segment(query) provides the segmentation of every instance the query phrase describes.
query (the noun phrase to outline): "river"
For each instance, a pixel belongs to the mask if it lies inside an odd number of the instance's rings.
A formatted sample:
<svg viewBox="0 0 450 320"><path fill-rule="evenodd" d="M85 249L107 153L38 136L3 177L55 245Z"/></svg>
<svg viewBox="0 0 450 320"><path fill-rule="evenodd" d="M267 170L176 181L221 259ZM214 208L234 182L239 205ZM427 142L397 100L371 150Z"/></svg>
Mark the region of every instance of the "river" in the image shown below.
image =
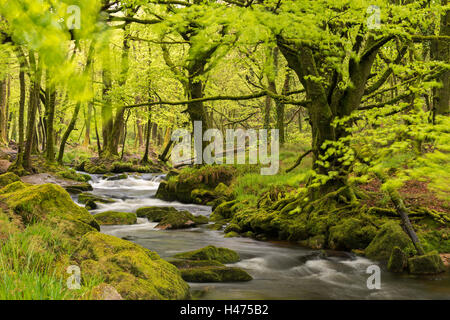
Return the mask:
<svg viewBox="0 0 450 320"><path fill-rule="evenodd" d="M440 275L427 277L418 277L405 274L399 275L390 273L381 265L380 281L381 289L368 289L367 280L372 275L367 273L367 268L378 263L349 254L339 254L321 258L317 251L282 242L264 242L246 238L224 238L223 232L211 230L205 225L197 228L178 230L160 230L155 228L156 224L149 222L145 219L138 218L138 224L123 226L102 226L102 232L132 241L156 252L163 258L169 258L176 253L200 248L210 245L225 247L237 251L241 257L241 261L233 265L244 269L253 276L253 281L236 283L189 283L192 293L200 299L416 299L450 299L450 277L449 272ZM172 206L178 209L187 210L195 214L208 216L211 212L211 207L158 200L154 196L162 176L148 174L129 176L123 180L109 181L101 178L101 175L92 175L93 194L115 198L117 202L110 204L100 204L96 210L91 210L93 214L109 210L132 212L143 206Z"/></svg>

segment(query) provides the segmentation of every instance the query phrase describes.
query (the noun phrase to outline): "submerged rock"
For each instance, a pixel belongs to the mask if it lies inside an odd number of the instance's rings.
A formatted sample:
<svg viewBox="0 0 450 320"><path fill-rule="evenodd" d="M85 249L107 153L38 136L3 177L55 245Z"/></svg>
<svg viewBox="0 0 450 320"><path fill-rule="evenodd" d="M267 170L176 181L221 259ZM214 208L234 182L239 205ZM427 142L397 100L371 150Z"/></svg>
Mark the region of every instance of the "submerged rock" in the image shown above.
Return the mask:
<svg viewBox="0 0 450 320"><path fill-rule="evenodd" d="M107 212L102 212L95 215L94 216L95 220L101 225L126 225L135 224L137 221L137 217L135 213L128 212L106 211Z"/></svg>
<svg viewBox="0 0 450 320"><path fill-rule="evenodd" d="M445 271L445 267L443 262L440 256L437 252L432 252L424 255L418 256L413 257L408 259L408 269L411 274L437 274Z"/></svg>
<svg viewBox="0 0 450 320"><path fill-rule="evenodd" d="M239 255L234 251L230 249L226 248L211 246L211 245L200 249L177 254L174 256L175 258L191 260L214 260L218 261L222 263L231 263L238 262L240 259Z"/></svg>
<svg viewBox="0 0 450 320"><path fill-rule="evenodd" d="M400 225L393 221L390 221L381 226L381 227L374 239L373 239L365 250L365 253L368 258L375 260L384 260L386 261L390 258L393 248L397 246L402 250L404 250L409 247L413 248L412 242L405 232L403 230Z"/></svg>
<svg viewBox="0 0 450 320"><path fill-rule="evenodd" d="M79 263L84 275L102 278L108 284L114 286L123 298L128 299L150 300L159 299L184 299L189 296L188 285L181 277L180 273L175 266L161 259L158 254L131 242L108 235L97 232L90 232L84 236L72 256L72 259Z"/></svg>

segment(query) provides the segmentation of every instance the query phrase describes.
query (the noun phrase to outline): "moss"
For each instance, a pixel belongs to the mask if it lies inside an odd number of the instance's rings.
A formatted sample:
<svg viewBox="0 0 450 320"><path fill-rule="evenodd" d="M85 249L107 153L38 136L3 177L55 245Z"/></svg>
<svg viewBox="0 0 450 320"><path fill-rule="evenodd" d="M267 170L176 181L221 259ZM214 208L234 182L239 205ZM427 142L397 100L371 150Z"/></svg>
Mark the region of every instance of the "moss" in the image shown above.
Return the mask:
<svg viewBox="0 0 450 320"><path fill-rule="evenodd" d="M429 229L422 231L418 232L418 236L423 246L425 251L431 251L436 250L440 253L446 253L450 252L450 228L442 228L430 230Z"/></svg>
<svg viewBox="0 0 450 320"><path fill-rule="evenodd" d="M149 219L150 221L154 221L158 222L161 221L162 217L169 212L177 212L177 210L173 207L166 207L151 206L147 207L142 207L138 209L137 209L136 213L138 217L145 217Z"/></svg>
<svg viewBox="0 0 450 320"><path fill-rule="evenodd" d="M56 176L67 179L83 182L87 182L92 179L91 178L89 175L85 174L78 173L74 170L72 169L70 169L66 170L58 171L56 174Z"/></svg>
<svg viewBox="0 0 450 320"><path fill-rule="evenodd" d="M101 225L126 225L135 224L137 221L137 217L135 213L128 212L106 211L107 212L102 212L95 215L94 217L97 222Z"/></svg>
<svg viewBox="0 0 450 320"><path fill-rule="evenodd" d="M236 232L232 231L230 232L229 232L225 234L225 238L239 237L239 234Z"/></svg>
<svg viewBox="0 0 450 320"><path fill-rule="evenodd" d="M221 182L215 187L214 192L217 197L222 197L226 198L231 199L233 195L233 190L229 187L223 183Z"/></svg>
<svg viewBox="0 0 450 320"><path fill-rule="evenodd" d="M156 253L131 242L97 232L92 232L85 235L73 255L72 258L81 265L82 275L96 276L100 276L104 278L105 282L115 287L122 297L126 299L183 299L189 296L188 286L182 279L179 272L176 267L160 258Z"/></svg>
<svg viewBox="0 0 450 320"><path fill-rule="evenodd" d="M214 260L174 260L169 262L174 265L178 268L180 269L189 268L203 267L208 266L224 266L221 262Z"/></svg>
<svg viewBox="0 0 450 320"><path fill-rule="evenodd" d="M23 189L27 187L24 183L20 181L16 181L0 189L0 194L4 194L17 191Z"/></svg>
<svg viewBox="0 0 450 320"><path fill-rule="evenodd" d="M92 191L93 189L93 187L88 183L79 183L77 184L76 184L65 186L65 188L68 192L72 193L77 194L81 193L85 191Z"/></svg>
<svg viewBox="0 0 450 320"><path fill-rule="evenodd" d="M19 176L11 172L6 172L8 173L1 174L0 177L0 187L4 187L7 186L7 185L20 180Z"/></svg>
<svg viewBox="0 0 450 320"><path fill-rule="evenodd" d="M128 178L128 175L123 173L124 174L114 175L106 178L106 180L110 181L123 180Z"/></svg>
<svg viewBox="0 0 450 320"><path fill-rule="evenodd" d="M212 246L208 246L197 250L181 253L176 254L174 257L181 259L194 260L216 260L222 263L232 263L236 262L240 260L239 255L234 251L230 249Z"/></svg>
<svg viewBox="0 0 450 320"><path fill-rule="evenodd" d="M191 213L187 211L179 211L172 207L142 207L137 210L136 213L138 217L146 217L149 221L159 222L159 224L155 227L163 229L176 229L193 227L200 224L208 224L208 218L204 216L195 216Z"/></svg>
<svg viewBox="0 0 450 320"><path fill-rule="evenodd" d="M341 250L362 249L366 248L375 236L377 231L375 227L371 225L367 225L360 220L353 218L349 218L343 220L337 225L330 228L329 235L329 248L336 250Z"/></svg>
<svg viewBox="0 0 450 320"><path fill-rule="evenodd" d="M241 231L241 227L238 225L234 223L230 223L224 230L225 233L233 232L238 233L242 232Z"/></svg>
<svg viewBox="0 0 450 320"><path fill-rule="evenodd" d="M392 253L389 259L387 267L389 271L399 273L404 271L407 266L407 257L405 253L398 247L397 246L393 248Z"/></svg>
<svg viewBox="0 0 450 320"><path fill-rule="evenodd" d="M213 213L212 212L211 218L213 221L217 221L225 219L229 219L233 217L235 207L233 206L238 202L235 200L231 201L224 202L218 206L216 208Z"/></svg>
<svg viewBox="0 0 450 320"><path fill-rule="evenodd" d="M393 248L397 246L402 250L413 247L412 242L400 226L396 222L390 221L384 224L383 224L375 237L368 246L365 250L365 253L368 258L376 260L386 260L386 261L390 258Z"/></svg>
<svg viewBox="0 0 450 320"><path fill-rule="evenodd" d="M84 204L88 204L88 202L92 202L109 203L113 203L116 201L113 199L102 196L98 196L91 193L83 192L78 195L78 202Z"/></svg>
<svg viewBox="0 0 450 320"><path fill-rule="evenodd" d="M240 268L230 267L197 267L199 268L183 269L181 271L182 278L186 281L191 282L232 282L249 281L253 278L244 270Z"/></svg>
<svg viewBox="0 0 450 320"><path fill-rule="evenodd" d="M3 194L1 197L7 204L17 215L21 216L24 223L28 224L43 220L49 216L56 216L65 219L79 221L87 224L99 230L99 226L92 216L87 210L76 205L72 200L69 194L60 186L53 184L44 184L31 186L12 192Z"/></svg>
<svg viewBox="0 0 450 320"><path fill-rule="evenodd" d="M408 259L408 266L410 274L435 274L440 273L445 271L445 267L443 262L439 254L435 250L434 252L428 253L424 255L418 256L413 257Z"/></svg>
<svg viewBox="0 0 450 320"><path fill-rule="evenodd" d="M307 247L318 250L324 248L326 244L326 239L324 235L316 235L306 240L300 241L300 244Z"/></svg>

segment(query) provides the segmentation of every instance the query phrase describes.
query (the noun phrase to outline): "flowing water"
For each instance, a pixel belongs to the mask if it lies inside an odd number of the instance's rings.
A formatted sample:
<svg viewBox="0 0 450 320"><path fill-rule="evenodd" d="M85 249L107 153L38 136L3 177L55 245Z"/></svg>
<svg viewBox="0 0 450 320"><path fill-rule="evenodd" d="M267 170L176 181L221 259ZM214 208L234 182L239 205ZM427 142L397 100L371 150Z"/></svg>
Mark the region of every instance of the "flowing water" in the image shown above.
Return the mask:
<svg viewBox="0 0 450 320"><path fill-rule="evenodd" d="M129 240L155 251L163 258L169 258L176 253L200 248L210 245L226 247L237 251L241 257L241 261L233 265L244 269L253 276L253 281L234 283L190 283L192 292L197 294L201 299L450 299L450 279L449 272L437 276L425 277L416 277L408 275L398 275L387 272L381 265L381 289L368 289L367 280L371 275L366 272L368 267L377 263L364 258L354 256L350 254L337 254L324 257L319 256L319 252L283 242L263 242L245 238L224 238L223 232L211 230L204 226L192 229L174 230L160 230L155 228L156 224L149 222L145 219L138 218L138 224L126 226L105 226L101 228L102 232ZM90 211L94 214L110 210L132 212L143 206L172 206L180 210L187 210L196 215L208 215L212 212L210 207L158 200L154 196L158 187L161 176L149 174L138 176L130 176L125 180L110 181L103 179L96 175L92 176L93 194L115 198L117 202L110 204L99 204L98 209Z"/></svg>

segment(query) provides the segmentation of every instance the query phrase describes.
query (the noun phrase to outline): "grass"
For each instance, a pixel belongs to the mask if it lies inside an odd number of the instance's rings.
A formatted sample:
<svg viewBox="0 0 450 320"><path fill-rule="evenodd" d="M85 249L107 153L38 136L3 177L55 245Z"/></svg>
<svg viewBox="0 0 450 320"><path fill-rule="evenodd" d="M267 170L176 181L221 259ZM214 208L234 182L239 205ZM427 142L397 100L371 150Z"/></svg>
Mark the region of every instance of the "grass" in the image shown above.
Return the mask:
<svg viewBox="0 0 450 320"><path fill-rule="evenodd" d="M72 299L79 299L94 286L100 283L100 279L85 279L80 290L71 290L67 288L66 279L70 274L65 274L65 266L70 265L69 256L71 249L70 245L58 232L46 225L40 223L27 227L24 231L11 234L9 238L5 241L0 250L0 300L49 300Z"/></svg>

